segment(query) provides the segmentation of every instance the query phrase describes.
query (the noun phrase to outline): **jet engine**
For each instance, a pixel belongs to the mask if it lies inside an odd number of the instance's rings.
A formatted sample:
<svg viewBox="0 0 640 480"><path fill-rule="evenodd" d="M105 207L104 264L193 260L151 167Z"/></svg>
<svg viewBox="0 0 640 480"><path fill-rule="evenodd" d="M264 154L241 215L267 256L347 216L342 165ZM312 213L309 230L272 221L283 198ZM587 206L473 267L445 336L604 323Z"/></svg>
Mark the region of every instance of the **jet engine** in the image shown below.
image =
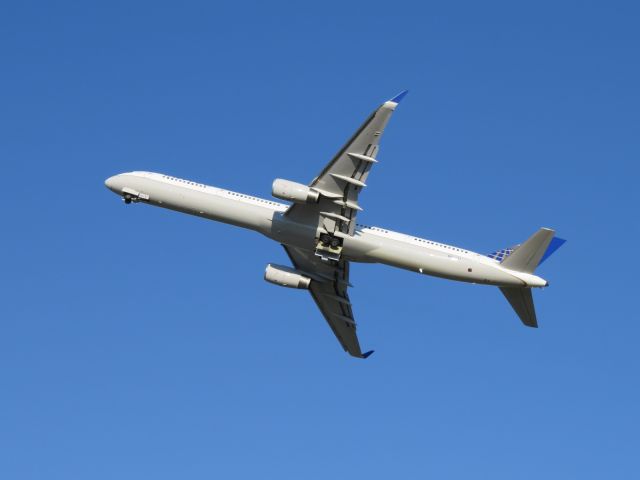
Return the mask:
<svg viewBox="0 0 640 480"><path fill-rule="evenodd" d="M272 185L272 195L277 198L298 203L316 203L319 199L319 193L305 185L282 179L275 179Z"/></svg>
<svg viewBox="0 0 640 480"><path fill-rule="evenodd" d="M266 281L283 287L303 289L308 289L311 281L311 279L303 275L296 270L292 268L284 266L268 264L265 271L264 278Z"/></svg>

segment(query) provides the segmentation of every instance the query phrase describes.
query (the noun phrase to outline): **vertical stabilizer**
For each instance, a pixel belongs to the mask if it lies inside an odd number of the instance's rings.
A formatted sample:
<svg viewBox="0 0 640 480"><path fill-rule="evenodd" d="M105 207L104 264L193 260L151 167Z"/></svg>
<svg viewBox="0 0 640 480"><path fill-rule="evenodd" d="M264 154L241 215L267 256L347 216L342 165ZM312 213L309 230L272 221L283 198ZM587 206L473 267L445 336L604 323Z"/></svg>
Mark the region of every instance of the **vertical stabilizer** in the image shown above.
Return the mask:
<svg viewBox="0 0 640 480"><path fill-rule="evenodd" d="M520 318L524 325L536 328L538 327L534 304L533 301L531 288L513 287L501 287L500 289L512 307Z"/></svg>

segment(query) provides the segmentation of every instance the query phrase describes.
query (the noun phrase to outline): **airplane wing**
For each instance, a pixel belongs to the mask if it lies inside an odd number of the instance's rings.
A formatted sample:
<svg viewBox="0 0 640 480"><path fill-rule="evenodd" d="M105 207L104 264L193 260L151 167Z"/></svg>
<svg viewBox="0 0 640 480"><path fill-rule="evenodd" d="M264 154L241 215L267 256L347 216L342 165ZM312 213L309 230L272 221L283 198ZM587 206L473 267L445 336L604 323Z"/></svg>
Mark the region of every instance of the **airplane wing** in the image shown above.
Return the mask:
<svg viewBox="0 0 640 480"><path fill-rule="evenodd" d="M378 163L376 159L380 140L386 125L397 105L408 92L404 91L392 99L384 103L371 115L312 182L308 185L321 195L317 204L293 204L284 214L296 222L318 224L319 230L331 235L338 231L344 234L353 235L355 228L355 218L358 211L362 210L358 203L359 194L364 187L372 165Z"/></svg>
<svg viewBox="0 0 640 480"><path fill-rule="evenodd" d="M349 262L343 259L337 262L324 262L312 252L289 246L283 246L295 268L309 275L312 279L309 288L310 293L344 350L354 357L367 358L373 351L362 353L356 333L356 325L347 291L349 285Z"/></svg>

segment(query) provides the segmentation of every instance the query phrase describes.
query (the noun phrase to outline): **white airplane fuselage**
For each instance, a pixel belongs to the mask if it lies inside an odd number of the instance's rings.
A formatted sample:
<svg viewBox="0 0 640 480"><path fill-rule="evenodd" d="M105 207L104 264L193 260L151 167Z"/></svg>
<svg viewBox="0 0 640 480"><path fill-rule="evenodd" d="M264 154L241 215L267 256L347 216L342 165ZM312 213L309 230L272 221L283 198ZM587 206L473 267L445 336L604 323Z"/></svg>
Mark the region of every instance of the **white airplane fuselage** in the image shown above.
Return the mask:
<svg viewBox="0 0 640 480"><path fill-rule="evenodd" d="M145 172L129 172L108 178L105 186L128 201L145 203L221 222L256 231L280 243L313 252L318 226L292 222L284 213L290 205L267 200L157 173ZM460 248L376 227L369 227L358 224L353 236L344 234L342 254L345 259L355 262L380 263L428 275L465 282L506 287L543 287L549 285L545 280L535 275L510 270L504 267L497 261L487 256Z"/></svg>

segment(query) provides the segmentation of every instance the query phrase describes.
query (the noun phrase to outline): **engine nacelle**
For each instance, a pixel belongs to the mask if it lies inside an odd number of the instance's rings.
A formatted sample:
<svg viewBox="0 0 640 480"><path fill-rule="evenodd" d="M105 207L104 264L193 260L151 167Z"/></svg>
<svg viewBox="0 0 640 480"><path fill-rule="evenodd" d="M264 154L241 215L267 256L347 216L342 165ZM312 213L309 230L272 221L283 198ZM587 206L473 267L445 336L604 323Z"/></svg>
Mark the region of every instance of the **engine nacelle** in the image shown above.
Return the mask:
<svg viewBox="0 0 640 480"><path fill-rule="evenodd" d="M272 195L277 198L298 203L316 203L319 199L319 193L305 185L287 180L281 179L275 179L272 185Z"/></svg>
<svg viewBox="0 0 640 480"><path fill-rule="evenodd" d="M303 275L296 270L292 268L284 266L268 264L265 271L264 278L266 281L280 286L291 288L308 289L311 281L311 279Z"/></svg>

